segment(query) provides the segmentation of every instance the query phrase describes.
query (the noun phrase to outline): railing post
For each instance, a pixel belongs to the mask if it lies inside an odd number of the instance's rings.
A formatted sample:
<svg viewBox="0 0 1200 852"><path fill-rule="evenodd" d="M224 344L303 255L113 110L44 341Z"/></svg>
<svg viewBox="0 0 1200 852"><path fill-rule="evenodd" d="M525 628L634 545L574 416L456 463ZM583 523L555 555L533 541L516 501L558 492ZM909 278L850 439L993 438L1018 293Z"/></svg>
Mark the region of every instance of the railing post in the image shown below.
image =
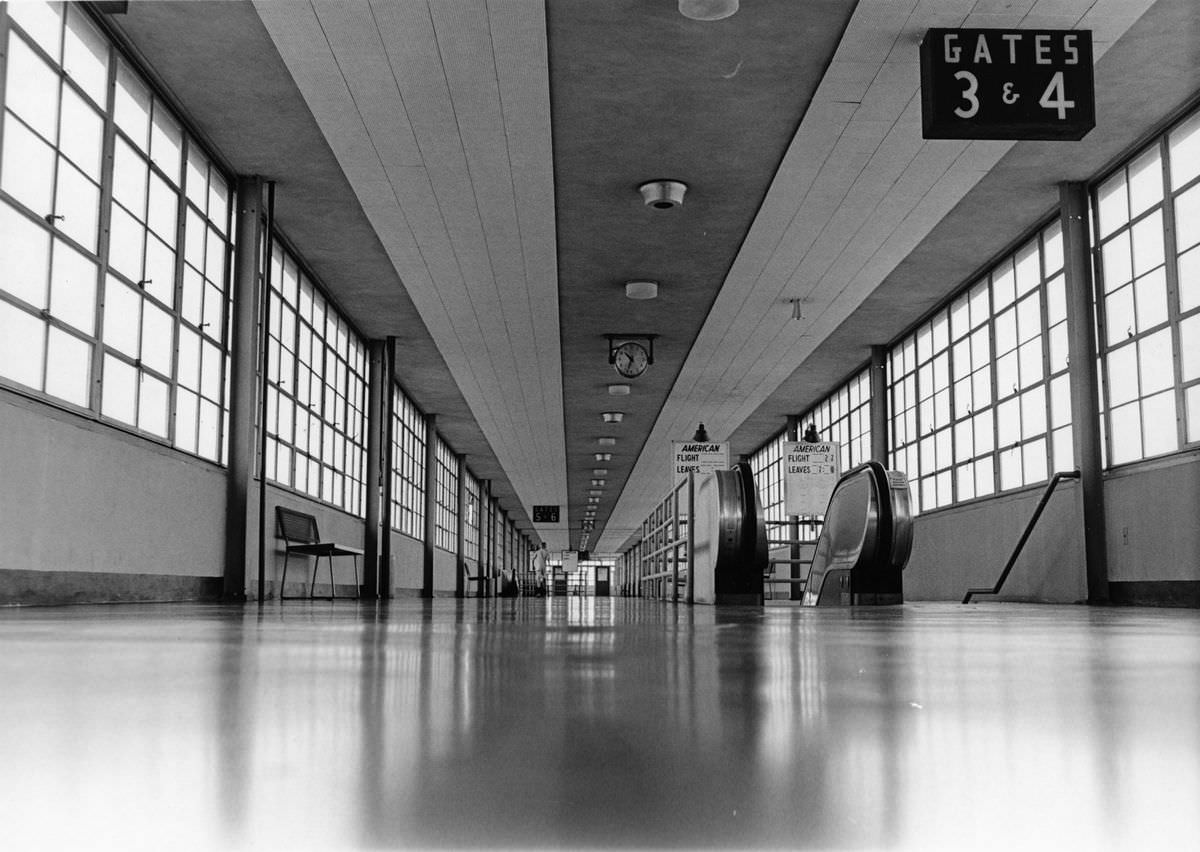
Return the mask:
<svg viewBox="0 0 1200 852"><path fill-rule="evenodd" d="M671 598L674 603L679 603L678 584L679 579L678 556L678 549L677 544L679 536L679 487L673 487L671 494L672 521L669 552L672 566L672 593Z"/></svg>
<svg viewBox="0 0 1200 852"><path fill-rule="evenodd" d="M695 491L694 474L689 472L687 480L687 500L688 532L686 549L688 569L686 588L686 602L690 605L694 604L695 550L694 546L695 530L694 518L695 502Z"/></svg>

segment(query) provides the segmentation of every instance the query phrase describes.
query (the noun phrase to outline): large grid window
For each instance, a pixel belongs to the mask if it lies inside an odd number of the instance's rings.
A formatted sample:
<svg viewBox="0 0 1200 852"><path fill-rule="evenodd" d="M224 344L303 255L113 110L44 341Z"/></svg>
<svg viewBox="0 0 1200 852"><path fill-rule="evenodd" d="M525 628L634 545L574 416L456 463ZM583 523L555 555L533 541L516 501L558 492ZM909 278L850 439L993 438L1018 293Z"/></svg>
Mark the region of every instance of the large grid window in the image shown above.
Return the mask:
<svg viewBox="0 0 1200 852"><path fill-rule="evenodd" d="M467 471L465 466L460 473L466 477L466 516L464 520L464 557L474 562L478 561L480 539L481 507L481 486L478 480Z"/></svg>
<svg viewBox="0 0 1200 852"><path fill-rule="evenodd" d="M929 509L1046 480L1051 469L1070 469L1072 462L1065 292L1060 224L1056 221L923 323L889 352L893 467L905 471L914 483L914 510Z"/></svg>
<svg viewBox="0 0 1200 852"><path fill-rule="evenodd" d="M104 37L80 4L8 3L0 32L7 48L0 170L0 325L0 376L217 462L225 458L224 424L227 414L228 265L231 206L229 184L164 103Z"/></svg>
<svg viewBox="0 0 1200 852"><path fill-rule="evenodd" d="M269 343L268 347L267 448L265 463L266 477L361 516L364 508L366 371L367 358L365 345L297 263L296 259L276 240L272 254Z"/></svg>
<svg viewBox="0 0 1200 852"><path fill-rule="evenodd" d="M1193 114L1097 186L1094 198L1095 252L1100 281L1097 294L1105 413L1107 464L1116 465L1176 451L1183 445L1200 442L1200 115Z"/></svg>
<svg viewBox="0 0 1200 852"><path fill-rule="evenodd" d="M436 483L435 544L444 550L456 552L457 548L459 469L459 461L447 444L438 437L436 441Z"/></svg>
<svg viewBox="0 0 1200 852"><path fill-rule="evenodd" d="M800 419L801 430L811 423L816 427L819 437L824 441L838 442L840 446L840 465L843 472L868 460L871 454L870 379L868 370L863 370L832 393Z"/></svg>
<svg viewBox="0 0 1200 852"><path fill-rule="evenodd" d="M786 437L785 433L781 433L765 444L751 456L750 463L755 479L764 519L768 521L785 521L784 493L783 486L782 445Z"/></svg>
<svg viewBox="0 0 1200 852"><path fill-rule="evenodd" d="M425 419L415 405L398 386L393 386L393 486L392 527L414 538L423 539L425 518L424 501L426 484L425 453L427 434Z"/></svg>

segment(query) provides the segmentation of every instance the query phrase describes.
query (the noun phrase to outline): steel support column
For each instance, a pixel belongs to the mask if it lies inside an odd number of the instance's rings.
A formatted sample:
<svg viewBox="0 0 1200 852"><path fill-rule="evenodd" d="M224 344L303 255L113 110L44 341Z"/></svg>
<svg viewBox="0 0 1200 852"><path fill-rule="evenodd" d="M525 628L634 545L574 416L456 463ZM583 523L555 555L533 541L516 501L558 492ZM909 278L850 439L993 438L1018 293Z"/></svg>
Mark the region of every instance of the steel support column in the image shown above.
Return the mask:
<svg viewBox="0 0 1200 852"><path fill-rule="evenodd" d="M466 454L457 454L458 472L457 514L456 537L456 568L455 597L460 598L466 597L466 585L465 581L466 567L466 544L465 540L467 505L468 504Z"/></svg>
<svg viewBox="0 0 1200 852"><path fill-rule="evenodd" d="M488 480L486 493L487 541L486 561L480 566L479 573L480 578L478 584L480 591L480 597L489 597L491 573L495 556L496 509L492 497L491 480Z"/></svg>
<svg viewBox="0 0 1200 852"><path fill-rule="evenodd" d="M788 515L789 521L787 528L788 537L792 542L789 549L790 566L789 577L794 580L800 579L803 575L799 561L800 557L800 546L798 542L800 533L800 520L798 515ZM793 442L798 441L800 432L799 415L788 415L786 422L786 440ZM801 600L803 596L803 591L799 583L791 583L789 599L796 601ZM786 477L784 460L780 459L780 477ZM784 496L786 504L786 478L785 480ZM772 528L768 527L768 538Z"/></svg>
<svg viewBox="0 0 1200 852"><path fill-rule="evenodd" d="M395 437L395 348L396 338L390 335L385 342L383 390L384 439L383 456L383 504L381 508L383 535L379 573L379 593L381 598L388 599L392 597L392 536L393 523L392 516L394 503Z"/></svg>
<svg viewBox="0 0 1200 852"><path fill-rule="evenodd" d="M233 288L231 342L229 437L227 478L226 547L223 580L223 597L227 600L241 601L246 599L247 540L250 486L253 478L255 455L255 408L258 347L257 309L261 298L260 277L260 260L262 229L262 179L257 176L240 176L237 183L238 208L236 226L236 247L233 264Z"/></svg>
<svg viewBox="0 0 1200 852"><path fill-rule="evenodd" d="M1094 327L1093 285L1091 273L1091 250L1088 229L1088 196L1085 183L1063 182L1060 186L1060 219L1063 235L1064 266L1068 313L1068 350L1070 376L1072 427L1076 466L1080 473L1083 512L1088 604L1104 604L1109 602L1109 588L1102 469L1101 435L1099 417L1098 376Z"/></svg>
<svg viewBox="0 0 1200 852"><path fill-rule="evenodd" d="M437 466L437 448L436 415L427 413L424 418L426 438L424 463L425 473L423 550L423 574L421 596L425 598L434 598L434 555L436 531L436 497L438 473Z"/></svg>
<svg viewBox="0 0 1200 852"><path fill-rule="evenodd" d="M380 531L382 521L382 505L381 490L383 483L383 447L386 407L384 403L386 360L386 343L382 340L369 341L368 406L367 410L366 439L364 562L363 584L360 594L365 598L379 597Z"/></svg>
<svg viewBox="0 0 1200 852"><path fill-rule="evenodd" d="M487 515L487 496L490 492L490 481L484 480L479 482L479 500L476 508L477 530L477 544L476 587L477 597L483 597L484 587L483 573L486 558L485 519Z"/></svg>
<svg viewBox="0 0 1200 852"><path fill-rule="evenodd" d="M885 467L889 468L889 405L887 363L888 347L881 345L872 345L871 351L870 371L869 375L871 447L871 460L877 461Z"/></svg>

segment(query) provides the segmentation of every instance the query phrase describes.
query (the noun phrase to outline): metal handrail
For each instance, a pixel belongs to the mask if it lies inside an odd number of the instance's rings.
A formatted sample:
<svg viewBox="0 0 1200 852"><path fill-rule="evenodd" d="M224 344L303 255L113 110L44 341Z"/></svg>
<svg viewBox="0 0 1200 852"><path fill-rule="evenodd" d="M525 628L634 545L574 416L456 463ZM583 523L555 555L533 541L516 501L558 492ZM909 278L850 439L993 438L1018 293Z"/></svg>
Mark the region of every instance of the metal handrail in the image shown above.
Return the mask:
<svg viewBox="0 0 1200 852"><path fill-rule="evenodd" d="M991 588L972 588L967 591L962 603L966 604L970 602L973 595L980 594L998 594L1012 569L1018 557L1055 489L1060 481L1067 479L1080 479L1080 471L1057 472L1050 481L1005 566L995 585Z"/></svg>

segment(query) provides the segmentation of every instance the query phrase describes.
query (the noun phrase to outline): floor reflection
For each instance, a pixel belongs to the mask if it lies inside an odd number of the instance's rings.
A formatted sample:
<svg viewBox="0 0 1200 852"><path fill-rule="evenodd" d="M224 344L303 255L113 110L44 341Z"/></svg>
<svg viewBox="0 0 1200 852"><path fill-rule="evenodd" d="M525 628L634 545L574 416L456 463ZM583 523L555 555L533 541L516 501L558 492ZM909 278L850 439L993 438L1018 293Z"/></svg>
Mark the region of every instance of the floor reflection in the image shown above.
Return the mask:
<svg viewBox="0 0 1200 852"><path fill-rule="evenodd" d="M853 611L688 607L629 599L522 599L293 603L263 607L179 606L88 607L0 612L6 654L0 660L0 821L14 849L107 848L668 847L971 848L1186 848L1200 831L1200 623L1191 612L1054 607L919 605Z"/></svg>

